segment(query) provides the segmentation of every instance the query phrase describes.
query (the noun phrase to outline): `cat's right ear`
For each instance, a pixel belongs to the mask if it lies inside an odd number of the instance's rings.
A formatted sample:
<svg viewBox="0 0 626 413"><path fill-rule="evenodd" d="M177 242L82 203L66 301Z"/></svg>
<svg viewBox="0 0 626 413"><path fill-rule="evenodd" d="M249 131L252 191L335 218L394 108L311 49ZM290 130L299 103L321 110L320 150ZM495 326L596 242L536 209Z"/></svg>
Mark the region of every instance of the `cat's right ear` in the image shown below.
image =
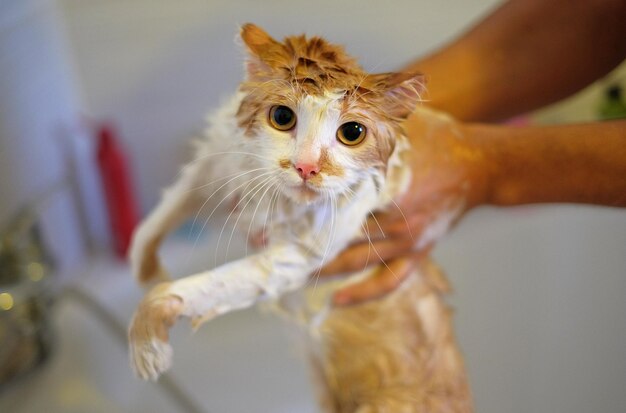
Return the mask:
<svg viewBox="0 0 626 413"><path fill-rule="evenodd" d="M268 76L279 63L284 59L283 46L262 29L254 24L248 23L243 25L240 32L240 36L244 43L248 52L248 57L246 61L246 70L247 74L250 79L261 78Z"/></svg>

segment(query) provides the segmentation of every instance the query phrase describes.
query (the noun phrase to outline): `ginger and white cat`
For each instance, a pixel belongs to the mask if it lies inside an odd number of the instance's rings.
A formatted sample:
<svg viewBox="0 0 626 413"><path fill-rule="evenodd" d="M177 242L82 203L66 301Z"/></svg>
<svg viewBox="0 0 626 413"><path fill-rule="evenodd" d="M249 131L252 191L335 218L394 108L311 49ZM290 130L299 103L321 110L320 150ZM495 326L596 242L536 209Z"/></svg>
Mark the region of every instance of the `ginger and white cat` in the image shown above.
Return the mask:
<svg viewBox="0 0 626 413"><path fill-rule="evenodd" d="M305 286L312 274L355 239L366 236L365 220L371 212L385 209L408 188L410 169L403 164L403 153L409 149L401 123L415 109L424 83L419 74L401 73L367 74L342 49L318 37L293 36L277 42L257 26L246 24L240 34L247 48L246 77L235 96L212 116L205 138L198 142L196 158L184 167L178 180L166 190L160 203L140 226L133 239L131 258L134 272L141 283L168 279L156 255L163 236L199 210L228 207L238 214L236 225L254 238L260 246L258 252L214 269L173 281L164 281L150 290L137 309L129 331L131 362L137 374L146 379L155 379L171 366L172 350L168 343L168 329L180 316L189 317L195 326L222 313L251 306L262 298L277 298ZM434 264L427 259L399 289L381 299L346 308L332 308L327 301L334 284L319 287L296 300L293 294L286 307L311 329L313 367L320 382L322 407L329 412L470 412L472 407L463 364L453 337L449 312L440 297L448 288L444 277ZM353 275L351 280L369 275L368 270Z"/></svg>

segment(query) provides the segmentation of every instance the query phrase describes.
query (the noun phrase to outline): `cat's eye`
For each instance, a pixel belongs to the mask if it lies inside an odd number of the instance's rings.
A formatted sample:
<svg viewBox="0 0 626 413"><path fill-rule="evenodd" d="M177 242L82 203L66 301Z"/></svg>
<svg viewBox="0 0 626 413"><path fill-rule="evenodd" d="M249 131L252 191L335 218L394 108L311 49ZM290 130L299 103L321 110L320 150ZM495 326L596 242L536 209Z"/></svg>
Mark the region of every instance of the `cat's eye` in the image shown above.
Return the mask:
<svg viewBox="0 0 626 413"><path fill-rule="evenodd" d="M281 105L271 107L269 114L269 121L272 127L278 130L282 131L286 131L291 129L295 126L296 122L296 116L294 112L289 108L285 106Z"/></svg>
<svg viewBox="0 0 626 413"><path fill-rule="evenodd" d="M337 139L342 143L349 146L353 146L358 144L363 141L366 135L366 127L357 122L347 122L340 126L337 131Z"/></svg>

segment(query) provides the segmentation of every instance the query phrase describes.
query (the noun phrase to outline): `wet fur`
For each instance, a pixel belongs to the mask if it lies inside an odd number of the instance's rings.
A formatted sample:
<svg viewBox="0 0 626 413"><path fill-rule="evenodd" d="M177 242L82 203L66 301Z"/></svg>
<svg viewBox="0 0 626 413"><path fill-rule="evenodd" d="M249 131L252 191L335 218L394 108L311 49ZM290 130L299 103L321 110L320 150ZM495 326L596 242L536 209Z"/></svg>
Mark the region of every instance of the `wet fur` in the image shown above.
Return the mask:
<svg viewBox="0 0 626 413"><path fill-rule="evenodd" d="M191 318L194 326L225 312L249 306L265 297L280 298L281 306L310 336L312 367L320 388L320 403L324 411L337 413L402 412L472 412L472 407L463 364L454 339L450 311L441 298L449 289L442 272L427 258L400 288L381 299L348 308L330 308L328 298L341 281L301 290L310 280L307 276L343 249L353 239L367 234L363 222L371 211L390 207L393 199L406 190L410 170L402 163L408 147L401 124L414 108L422 88L422 77L414 74L367 74L341 48L317 37L294 36L278 42L254 25L245 25L240 34L248 50L247 77L237 94L212 117L206 138L199 140L195 160L184 167L176 183L165 191L161 202L142 224L134 236L130 259L139 282L148 283L168 278L156 255L161 239L184 219L206 209L212 212L227 205L237 216L237 226L263 247L258 253L215 269L174 281L165 281L153 288L139 305L129 329L132 366L141 377L154 379L170 366L172 351L168 343L168 329L180 315ZM267 129L268 102L301 108L302 127L283 135ZM353 148L338 147L333 140L330 117L339 123L353 120L364 123L369 130L367 140ZM285 187L293 181L293 156L309 156L320 164L320 173L303 189ZM354 275L349 281L369 275L369 271ZM317 140L326 135L326 144ZM315 113L320 118L305 118Z"/></svg>

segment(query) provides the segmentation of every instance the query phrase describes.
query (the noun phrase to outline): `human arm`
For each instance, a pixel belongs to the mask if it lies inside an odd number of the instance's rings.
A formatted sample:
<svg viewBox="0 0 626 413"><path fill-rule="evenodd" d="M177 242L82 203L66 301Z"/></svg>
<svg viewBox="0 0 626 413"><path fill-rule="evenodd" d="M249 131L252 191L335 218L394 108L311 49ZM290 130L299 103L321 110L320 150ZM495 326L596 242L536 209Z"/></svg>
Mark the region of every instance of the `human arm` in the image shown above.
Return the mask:
<svg viewBox="0 0 626 413"><path fill-rule="evenodd" d="M415 172L410 190L397 203L403 214L392 209L368 224L372 246L367 242L357 243L342 253L321 272L326 275L342 271L362 268L366 263L375 264L383 260L387 262L374 276L338 291L335 296L336 304L351 304L382 295L394 289L411 270L419 257L437 238L423 241L431 226L437 227L438 218L452 213L447 224L453 224L466 212L479 205L508 206L536 203L560 202L592 204L619 207L626 207L626 121L550 126L518 127L478 124L462 124L454 122L434 128L434 136L425 132L427 127L432 129L433 115L417 111L409 120L408 126L412 142L417 145L410 162ZM441 236L446 229L439 226ZM367 254L374 249L377 254Z"/></svg>
<svg viewBox="0 0 626 413"><path fill-rule="evenodd" d="M504 206L538 203L578 203L620 207L626 207L626 121L549 126L537 126L521 128L485 125L467 125L465 129L467 134L477 141L485 155L485 168L488 175L489 188L486 192L485 204Z"/></svg>
<svg viewBox="0 0 626 413"><path fill-rule="evenodd" d="M463 121L487 121L500 120L550 104L568 96L606 74L626 58L626 2L619 0L585 1L556 0L548 2L541 0L512 0L505 3L468 31L446 46L427 56L410 63L404 69L426 73L428 80L428 106L446 112Z"/></svg>
<svg viewBox="0 0 626 413"><path fill-rule="evenodd" d="M489 121L502 119L540 107L566 97L608 72L626 57L626 3L619 0L588 2L525 0L512 0L505 3L471 29L441 49L406 66L404 70L424 72L428 79L428 92L425 102L429 107L449 113L461 121ZM454 139L445 128L440 128L427 139L421 125L430 123L431 115L417 113L406 123L409 137L417 145L413 153L421 163L413 163L414 177L409 194L398 202L404 213L388 211L368 225L378 249L386 264L380 267L376 275L337 293L337 303L352 303L381 295L396 287L415 265L415 257L423 254L432 243L424 244L415 252L411 236L420 238L436 222L439 216L449 210L451 199L465 199L452 224L468 210L482 203L484 194L493 184L485 181L495 173L510 174L516 171L489 169L482 165L482 147L471 140ZM495 206L529 202L530 197L539 195L533 177L514 175L493 193ZM323 269L322 274L343 272L358 268L371 249L363 242L348 249ZM578 181L568 181L568 188L557 188L566 179L552 180L551 196L564 195L566 189L585 190L574 186ZM594 198L596 204L603 201L591 192L598 174L589 174L586 181L587 195L578 194L575 198ZM526 157L536 156L534 164L547 175L551 170L543 164L546 158L527 149ZM384 242L378 239L379 226L386 232ZM469 188L462 190L462 182L473 182ZM469 126L463 134L483 127ZM486 135L501 135L494 129ZM568 148L586 148L572 143ZM538 133L533 145L542 137ZM549 195L545 185L543 195ZM522 178L529 178L524 186ZM517 188L515 197L511 188Z"/></svg>

